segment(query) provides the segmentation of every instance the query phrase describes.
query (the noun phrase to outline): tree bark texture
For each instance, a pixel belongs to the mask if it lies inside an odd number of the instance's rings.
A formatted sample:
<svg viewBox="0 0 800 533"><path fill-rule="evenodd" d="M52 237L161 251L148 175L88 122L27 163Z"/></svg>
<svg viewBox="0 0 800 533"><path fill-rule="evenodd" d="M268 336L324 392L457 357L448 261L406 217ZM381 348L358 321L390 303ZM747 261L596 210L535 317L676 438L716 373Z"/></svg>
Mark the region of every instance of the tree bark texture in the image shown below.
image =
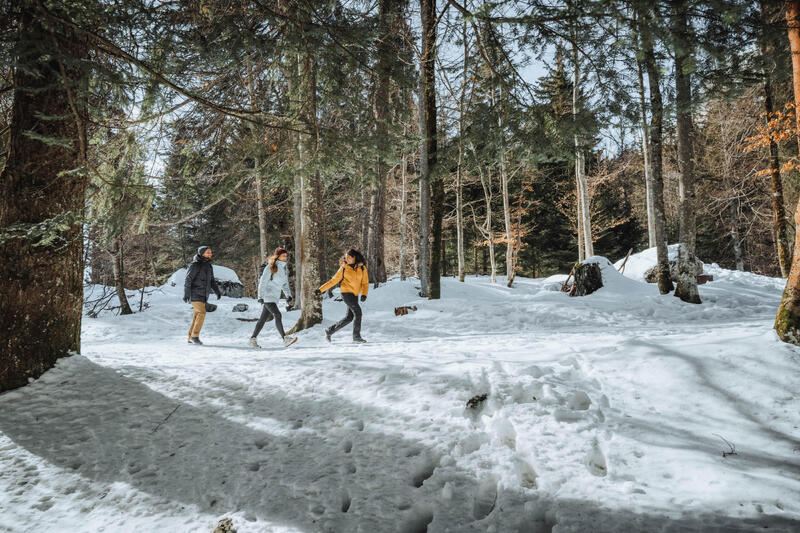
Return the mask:
<svg viewBox="0 0 800 533"><path fill-rule="evenodd" d="M438 189L444 189L437 186L436 165L437 159L435 77L436 37L436 0L420 0L422 39L420 99L420 131L422 139L420 154L420 230L419 261L421 288L421 295L433 298L439 298L439 271L441 236L441 210L436 214L436 206L443 198ZM433 248L430 242L431 229L433 230ZM433 207L433 227L431 228L431 211ZM439 224L437 233L436 222L437 217Z"/></svg>
<svg viewBox="0 0 800 533"><path fill-rule="evenodd" d="M57 359L80 351L83 267L84 263L82 226L87 175L83 169L86 159L87 115L85 73L79 62L86 60L88 47L83 38L72 31L49 21L29 3L17 4L11 16L18 39L13 60L13 98L7 160L0 176L0 250L4 259L0 264L0 391L22 386L52 367ZM45 142L35 136L50 139Z"/></svg>
<svg viewBox="0 0 800 533"><path fill-rule="evenodd" d="M301 212L301 228L299 249L297 253L301 256L302 274L298 292L301 296L301 316L292 330L293 333L309 328L322 321L322 298L313 294L321 282L320 248L321 250L322 198L319 173L309 168L309 164L315 155L318 141L316 131L299 133L298 154L301 167L298 172L300 180ZM298 59L298 73L300 101L300 116L303 128L308 129L316 126L316 69L314 53L307 42Z"/></svg>
<svg viewBox="0 0 800 533"><path fill-rule="evenodd" d="M658 63L656 59L651 31L653 13L647 10L641 20L640 31L642 39L644 62L647 71L650 96L651 121L649 143L651 154L652 191L654 215L654 225L656 240L658 271L658 286L661 294L666 294L673 290L673 284L670 277L666 230L665 207L663 195L663 148L662 144L663 126L663 102L660 87L660 72Z"/></svg>
<svg viewBox="0 0 800 533"><path fill-rule="evenodd" d="M769 148L769 163L772 193L773 229L779 265L782 277L788 277L791 266L791 249L789 245L782 182L780 171L778 147L774 141L770 139ZM761 52L765 58L770 57L774 52L774 47L769 40L769 34L772 28L770 19L775 15L774 5L772 11L768 12L768 8L772 4L766 0L761 0L760 5L761 29ZM772 88L772 68L764 67L764 103L767 123L774 110Z"/></svg>
<svg viewBox="0 0 800 533"><path fill-rule="evenodd" d="M677 138L677 145L679 173L679 231L678 280L674 295L686 302L700 304L696 275L692 267L694 263L696 231L696 205L694 165L691 79L690 73L692 54L689 40L688 15L688 3L684 0L677 0L673 2L672 25L672 34L675 70Z"/></svg>
<svg viewBox="0 0 800 533"><path fill-rule="evenodd" d="M800 244L800 199L795 210L795 243L792 264L780 305L777 313L774 327L779 337L785 342L800 345ZM798 153L800 153L800 113L796 112L800 109L800 0L791 0L786 2L786 12L787 30L792 59L793 87L795 106L796 126L798 134Z"/></svg>

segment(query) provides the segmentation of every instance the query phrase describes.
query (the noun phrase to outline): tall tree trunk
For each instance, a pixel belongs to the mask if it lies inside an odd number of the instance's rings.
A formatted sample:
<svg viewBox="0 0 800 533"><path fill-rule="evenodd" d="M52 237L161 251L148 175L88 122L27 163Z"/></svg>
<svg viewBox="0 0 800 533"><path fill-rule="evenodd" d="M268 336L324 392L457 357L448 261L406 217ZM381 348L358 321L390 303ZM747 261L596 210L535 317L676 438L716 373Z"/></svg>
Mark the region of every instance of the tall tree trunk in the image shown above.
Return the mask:
<svg viewBox="0 0 800 533"><path fill-rule="evenodd" d="M696 228L693 139L691 80L689 71L691 59L691 46L688 33L688 5L686 0L676 0L673 5L672 24L672 34L675 70L677 143L679 174L679 226L680 238L678 258L678 279L675 295L685 302L701 304L698 290L695 269L695 248Z"/></svg>
<svg viewBox="0 0 800 533"><path fill-rule="evenodd" d="M397 55L392 49L392 34L396 29L396 20L399 2L395 0L379 0L379 38L376 52L377 60L375 68L376 76L373 111L376 131L376 138L379 150L389 146L389 90ZM386 280L384 232L385 218L385 196L387 167L384 161L384 156L379 152L376 161L376 182L372 190L370 216L368 258L370 276L376 287Z"/></svg>
<svg viewBox="0 0 800 533"><path fill-rule="evenodd" d="M465 20L462 25L463 55L463 72L462 89L459 101L459 130L458 151L456 181L456 214L458 270L458 278L460 282L465 282L465 260L464 237L463 204L463 160L464 146L463 142L465 133L465 99L468 82L468 73L469 45L467 35L467 24Z"/></svg>
<svg viewBox="0 0 800 533"><path fill-rule="evenodd" d="M585 258L594 255L591 222L591 213L587 179L585 175L585 159L583 142L577 132L578 124L578 116L580 112L580 61L576 42L577 32L573 31L572 53L573 57L573 84L572 109L574 126L576 132L574 136L575 154L575 168L577 189L579 221L583 243Z"/></svg>
<svg viewBox="0 0 800 533"><path fill-rule="evenodd" d="M769 162L772 192L773 230L776 246L779 265L782 277L787 278L791 265L791 252L788 240L787 226L777 144L771 139L769 143ZM775 12L768 12L769 2L765 0L761 0L760 4L761 28L761 51L766 61L774 52L774 48L769 39L772 27L770 18L774 16ZM767 122L770 116L774 111L772 89L772 69L765 66L764 71L764 102Z"/></svg>
<svg viewBox="0 0 800 533"><path fill-rule="evenodd" d="M401 157L401 187L400 228L400 253L399 259L400 276L401 280L406 280L406 271L405 267L407 224L407 170L406 168L407 164L406 153L404 152Z"/></svg>
<svg viewBox="0 0 800 533"><path fill-rule="evenodd" d="M321 281L320 248L321 250L322 198L319 173L311 168L311 160L315 156L318 144L318 138L316 128L316 67L314 53L307 42L298 60L298 78L300 86L300 117L303 129L314 131L299 134L298 155L301 167L298 172L300 178L301 210L301 235L298 254L302 259L302 274L299 293L302 299L301 308L301 316L291 332L296 332L309 328L322 321L322 298L313 294ZM303 14L302 23L308 22ZM301 32L305 24L300 23Z"/></svg>
<svg viewBox="0 0 800 533"><path fill-rule="evenodd" d="M654 212L654 226L656 239L658 274L658 286L661 294L666 294L674 289L669 268L664 198L663 193L663 161L662 157L663 111L663 103L660 88L660 71L655 54L651 31L653 14L649 10L644 13L640 20L640 32L642 39L644 62L647 71L650 96L651 121L649 143L651 154L652 195Z"/></svg>
<svg viewBox="0 0 800 533"><path fill-rule="evenodd" d="M776 316L775 329L780 339L793 344L800 345L800 200L799 200L794 214L795 224L795 244L790 272L778 311ZM800 112L800 0L788 0L786 4L786 15L788 37L791 51L795 108L796 126L798 141L798 152L800 153Z"/></svg>
<svg viewBox="0 0 800 533"><path fill-rule="evenodd" d="M82 226L87 178L81 167L85 164L87 139L86 75L80 64L87 59L87 44L70 29L49 21L28 1L12 7L11 17L17 41L13 49L13 98L7 157L0 176L0 227L6 235L0 244L0 340L0 391L22 386L52 367L57 359L80 351L84 256ZM69 19L71 14L59 12L60 16ZM43 137L58 142L42 142Z"/></svg>
<svg viewBox="0 0 800 533"><path fill-rule="evenodd" d="M119 235L113 239L113 244L111 252L112 260L112 270L114 278L114 283L115 289L120 305L120 315L127 315L133 314L126 295L124 285L124 255L122 239Z"/></svg>
<svg viewBox="0 0 800 533"><path fill-rule="evenodd" d="M430 242L431 222L431 198L433 194L433 208L435 212L438 199L436 184L436 160L437 154L436 125L435 74L436 40L436 19L435 0L420 0L422 37L422 53L420 59L420 69L421 73L419 106L420 116L420 132L422 139L420 150L420 228L419 261L421 288L421 297L439 298L439 282L439 266L439 250L441 242L441 220L439 217L438 239L437 243L436 213L434 212L434 238L433 249ZM434 289L438 293L434 297Z"/></svg>
<svg viewBox="0 0 800 533"><path fill-rule="evenodd" d="M648 129L645 87L644 85L642 61L637 53L636 59L641 129L641 138L646 191L646 207L648 234L648 248L656 247L656 241L654 207L652 185L651 159L648 138Z"/></svg>
<svg viewBox="0 0 800 533"><path fill-rule="evenodd" d="M482 235L487 242L491 273L491 282L496 284L496 263L494 249L494 236L492 226L492 208L491 204L492 200L491 177L491 171L487 169L485 177L479 162L478 168L485 201L485 220L483 226L477 226L477 222L474 222ZM483 272L485 273L486 269L484 255L484 263Z"/></svg>

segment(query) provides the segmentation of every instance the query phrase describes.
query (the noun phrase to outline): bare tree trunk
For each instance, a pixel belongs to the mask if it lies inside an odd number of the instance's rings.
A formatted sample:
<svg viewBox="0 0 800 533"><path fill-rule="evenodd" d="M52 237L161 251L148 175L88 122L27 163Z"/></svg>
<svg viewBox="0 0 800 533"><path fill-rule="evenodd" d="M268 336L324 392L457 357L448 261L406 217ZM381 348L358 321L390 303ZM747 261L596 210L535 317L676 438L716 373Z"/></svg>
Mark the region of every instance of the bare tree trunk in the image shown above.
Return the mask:
<svg viewBox="0 0 800 533"><path fill-rule="evenodd" d="M406 276L405 262L406 250L407 218L407 168L406 153L404 152L401 158L401 184L402 188L401 193L400 222L400 255L399 259L400 267L400 276L401 280L405 280Z"/></svg>
<svg viewBox="0 0 800 533"><path fill-rule="evenodd" d="M679 206L680 238L678 260L678 280L675 295L685 302L701 304L698 290L695 269L695 248L696 228L693 139L692 104L690 73L686 70L691 59L691 53L688 35L688 6L686 0L677 0L673 5L672 35L674 47L676 98L676 111L679 176Z"/></svg>
<svg viewBox="0 0 800 533"><path fill-rule="evenodd" d="M462 176L463 168L463 158L464 146L463 141L465 132L464 128L465 98L468 82L468 71L469 45L467 35L467 24L464 20L462 27L463 53L464 52L462 89L459 101L459 132L457 165L456 184L456 213L458 272L458 278L460 282L465 282L465 260L464 237L463 204L463 180Z"/></svg>
<svg viewBox="0 0 800 533"><path fill-rule="evenodd" d="M111 252L112 262L112 270L114 278L115 289L120 305L120 315L127 315L133 314L126 295L124 285L124 262L122 238L118 236L113 239L113 244Z"/></svg>
<svg viewBox="0 0 800 533"><path fill-rule="evenodd" d="M594 255L591 222L591 214L587 180L585 174L585 159L583 142L577 132L574 136L575 154L575 166L579 211L579 222L582 226L581 230L583 241L585 258ZM577 129L578 115L580 111L580 62L577 45L573 40L572 46L573 62L573 85L572 106L573 120ZM574 31L572 39L576 38Z"/></svg>
<svg viewBox="0 0 800 533"><path fill-rule="evenodd" d="M800 345L800 199L795 210L795 244L790 272L778 311L776 316L775 329L780 339L789 343ZM800 0L787 0L786 5L786 15L788 38L790 43L793 77L793 88L795 104L795 110L800 110ZM795 113L798 138L798 151L800 154L800 113Z"/></svg>
<svg viewBox="0 0 800 533"><path fill-rule="evenodd" d="M261 173L261 163L260 158L255 158L255 164L256 170L255 181L257 201L260 252L262 262L266 259L268 253L267 246L266 212L265 210L262 178Z"/></svg>
<svg viewBox="0 0 800 533"><path fill-rule="evenodd" d="M658 268L658 286L661 294L667 294L674 289L669 268L666 229L665 210L663 194L663 162L662 158L663 110L663 103L660 88L660 71L655 54L651 31L652 15L649 11L645 11L640 19L640 33L642 40L644 63L647 71L650 94L650 108L652 117L650 129L649 145L651 153L652 194L654 213L654 225L656 241Z"/></svg>
<svg viewBox="0 0 800 533"><path fill-rule="evenodd" d="M737 201L729 207L729 217L731 241L734 254L735 266L736 270L743 271L744 269L744 263L741 244L742 242L738 226L738 211L739 207Z"/></svg>
<svg viewBox="0 0 800 533"><path fill-rule="evenodd" d="M652 183L651 160L648 138L648 130L646 102L642 60L637 56L636 60L639 95L640 118L642 133L642 149L646 191L646 208L648 232L648 238L649 248L656 246L656 238L655 225L653 188Z"/></svg>
<svg viewBox="0 0 800 533"><path fill-rule="evenodd" d="M302 276L298 292L302 296L301 316L292 330L293 333L309 328L322 321L322 299L314 293L321 280L320 251L322 211L322 197L319 173L311 169L309 164L315 155L318 145L318 135L316 131L316 67L314 54L307 42L298 62L298 77L300 85L300 116L303 129L314 127L315 132L299 134L298 155L301 167L298 172L300 177L301 213L302 226L300 244L298 255L302 258ZM306 24L300 24L301 34Z"/></svg>
<svg viewBox="0 0 800 533"><path fill-rule="evenodd" d="M769 161L772 192L773 230L781 274L784 278L788 277L791 266L791 252L789 244L783 191L780 171L778 147L774 140L770 139L769 146ZM774 46L770 43L768 35L771 29L771 17L775 15L775 9L771 14L766 11L771 4L765 0L761 0L760 4L761 20L761 52L765 58L771 56L774 52ZM772 90L772 69L764 66L764 102L766 114L766 121L770 120L770 115L774 112Z"/></svg>
<svg viewBox="0 0 800 533"><path fill-rule="evenodd" d="M0 227L7 236L0 243L0 345L0 391L23 386L53 366L57 358L80 351L84 256L82 226L87 178L85 172L78 171L86 162L87 131L86 74L80 65L87 58L87 44L70 29L45 20L30 1L12 5L9 15L19 39L12 49L13 72L12 83L13 90L7 158L0 174ZM68 145L42 142L41 138L68 140ZM61 17L70 18L56 7L51 6ZM30 231L36 225L43 233Z"/></svg>
<svg viewBox="0 0 800 533"><path fill-rule="evenodd" d="M420 174L419 178L420 214L420 225L419 262L421 289L420 296L433 298L434 282L433 265L437 265L437 276L439 259L438 255L440 242L434 244L435 249L431 250L430 238L431 224L431 199L432 185L436 178L436 124L435 79L436 32L435 23L436 19L435 0L420 0L422 37L422 53L420 59L420 68L421 72L419 105L420 119L420 132L422 139L420 150Z"/></svg>
<svg viewBox="0 0 800 533"><path fill-rule="evenodd" d="M491 187L491 171L487 169L485 177L479 162L478 167L480 179L484 194L485 206L485 220L483 226L477 226L477 221L475 221L475 225L487 242L491 272L491 279L492 283L496 283L496 263L494 249L494 236L492 228L492 208L491 203L493 194Z"/></svg>
<svg viewBox="0 0 800 533"><path fill-rule="evenodd" d="M361 199L361 250L365 253L367 253L369 246L369 229L371 217L371 206L367 194L367 187L364 178L364 172L363 167L360 167L361 183Z"/></svg>

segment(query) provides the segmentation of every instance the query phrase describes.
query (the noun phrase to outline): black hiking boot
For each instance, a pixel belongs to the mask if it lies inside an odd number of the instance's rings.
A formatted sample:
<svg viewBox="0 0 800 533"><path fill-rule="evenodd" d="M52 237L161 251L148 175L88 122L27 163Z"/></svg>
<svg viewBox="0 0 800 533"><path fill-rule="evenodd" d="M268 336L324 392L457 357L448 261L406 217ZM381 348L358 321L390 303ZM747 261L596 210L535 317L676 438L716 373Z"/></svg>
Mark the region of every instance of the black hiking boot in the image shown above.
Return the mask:
<svg viewBox="0 0 800 533"><path fill-rule="evenodd" d="M199 338L200 337L193 337L189 339L189 343L197 345L201 345L203 344Z"/></svg>
<svg viewBox="0 0 800 533"><path fill-rule="evenodd" d="M325 332L326 341L329 343L333 342L331 337L333 332L329 329L326 329Z"/></svg>
<svg viewBox="0 0 800 533"><path fill-rule="evenodd" d="M358 337L353 339L353 343L357 343L358 344L367 342L366 340L360 337Z"/></svg>

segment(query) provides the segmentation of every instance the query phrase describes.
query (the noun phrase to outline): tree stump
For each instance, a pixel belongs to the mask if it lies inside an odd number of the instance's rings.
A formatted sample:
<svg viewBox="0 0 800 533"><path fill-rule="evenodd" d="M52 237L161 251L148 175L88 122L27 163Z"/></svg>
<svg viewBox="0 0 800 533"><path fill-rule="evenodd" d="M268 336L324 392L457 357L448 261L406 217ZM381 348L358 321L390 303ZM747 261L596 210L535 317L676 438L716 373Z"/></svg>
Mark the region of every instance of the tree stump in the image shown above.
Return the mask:
<svg viewBox="0 0 800 533"><path fill-rule="evenodd" d="M597 263L577 263L573 269L575 280L569 293L572 296L583 296L588 295L603 287L602 278L600 267Z"/></svg>

